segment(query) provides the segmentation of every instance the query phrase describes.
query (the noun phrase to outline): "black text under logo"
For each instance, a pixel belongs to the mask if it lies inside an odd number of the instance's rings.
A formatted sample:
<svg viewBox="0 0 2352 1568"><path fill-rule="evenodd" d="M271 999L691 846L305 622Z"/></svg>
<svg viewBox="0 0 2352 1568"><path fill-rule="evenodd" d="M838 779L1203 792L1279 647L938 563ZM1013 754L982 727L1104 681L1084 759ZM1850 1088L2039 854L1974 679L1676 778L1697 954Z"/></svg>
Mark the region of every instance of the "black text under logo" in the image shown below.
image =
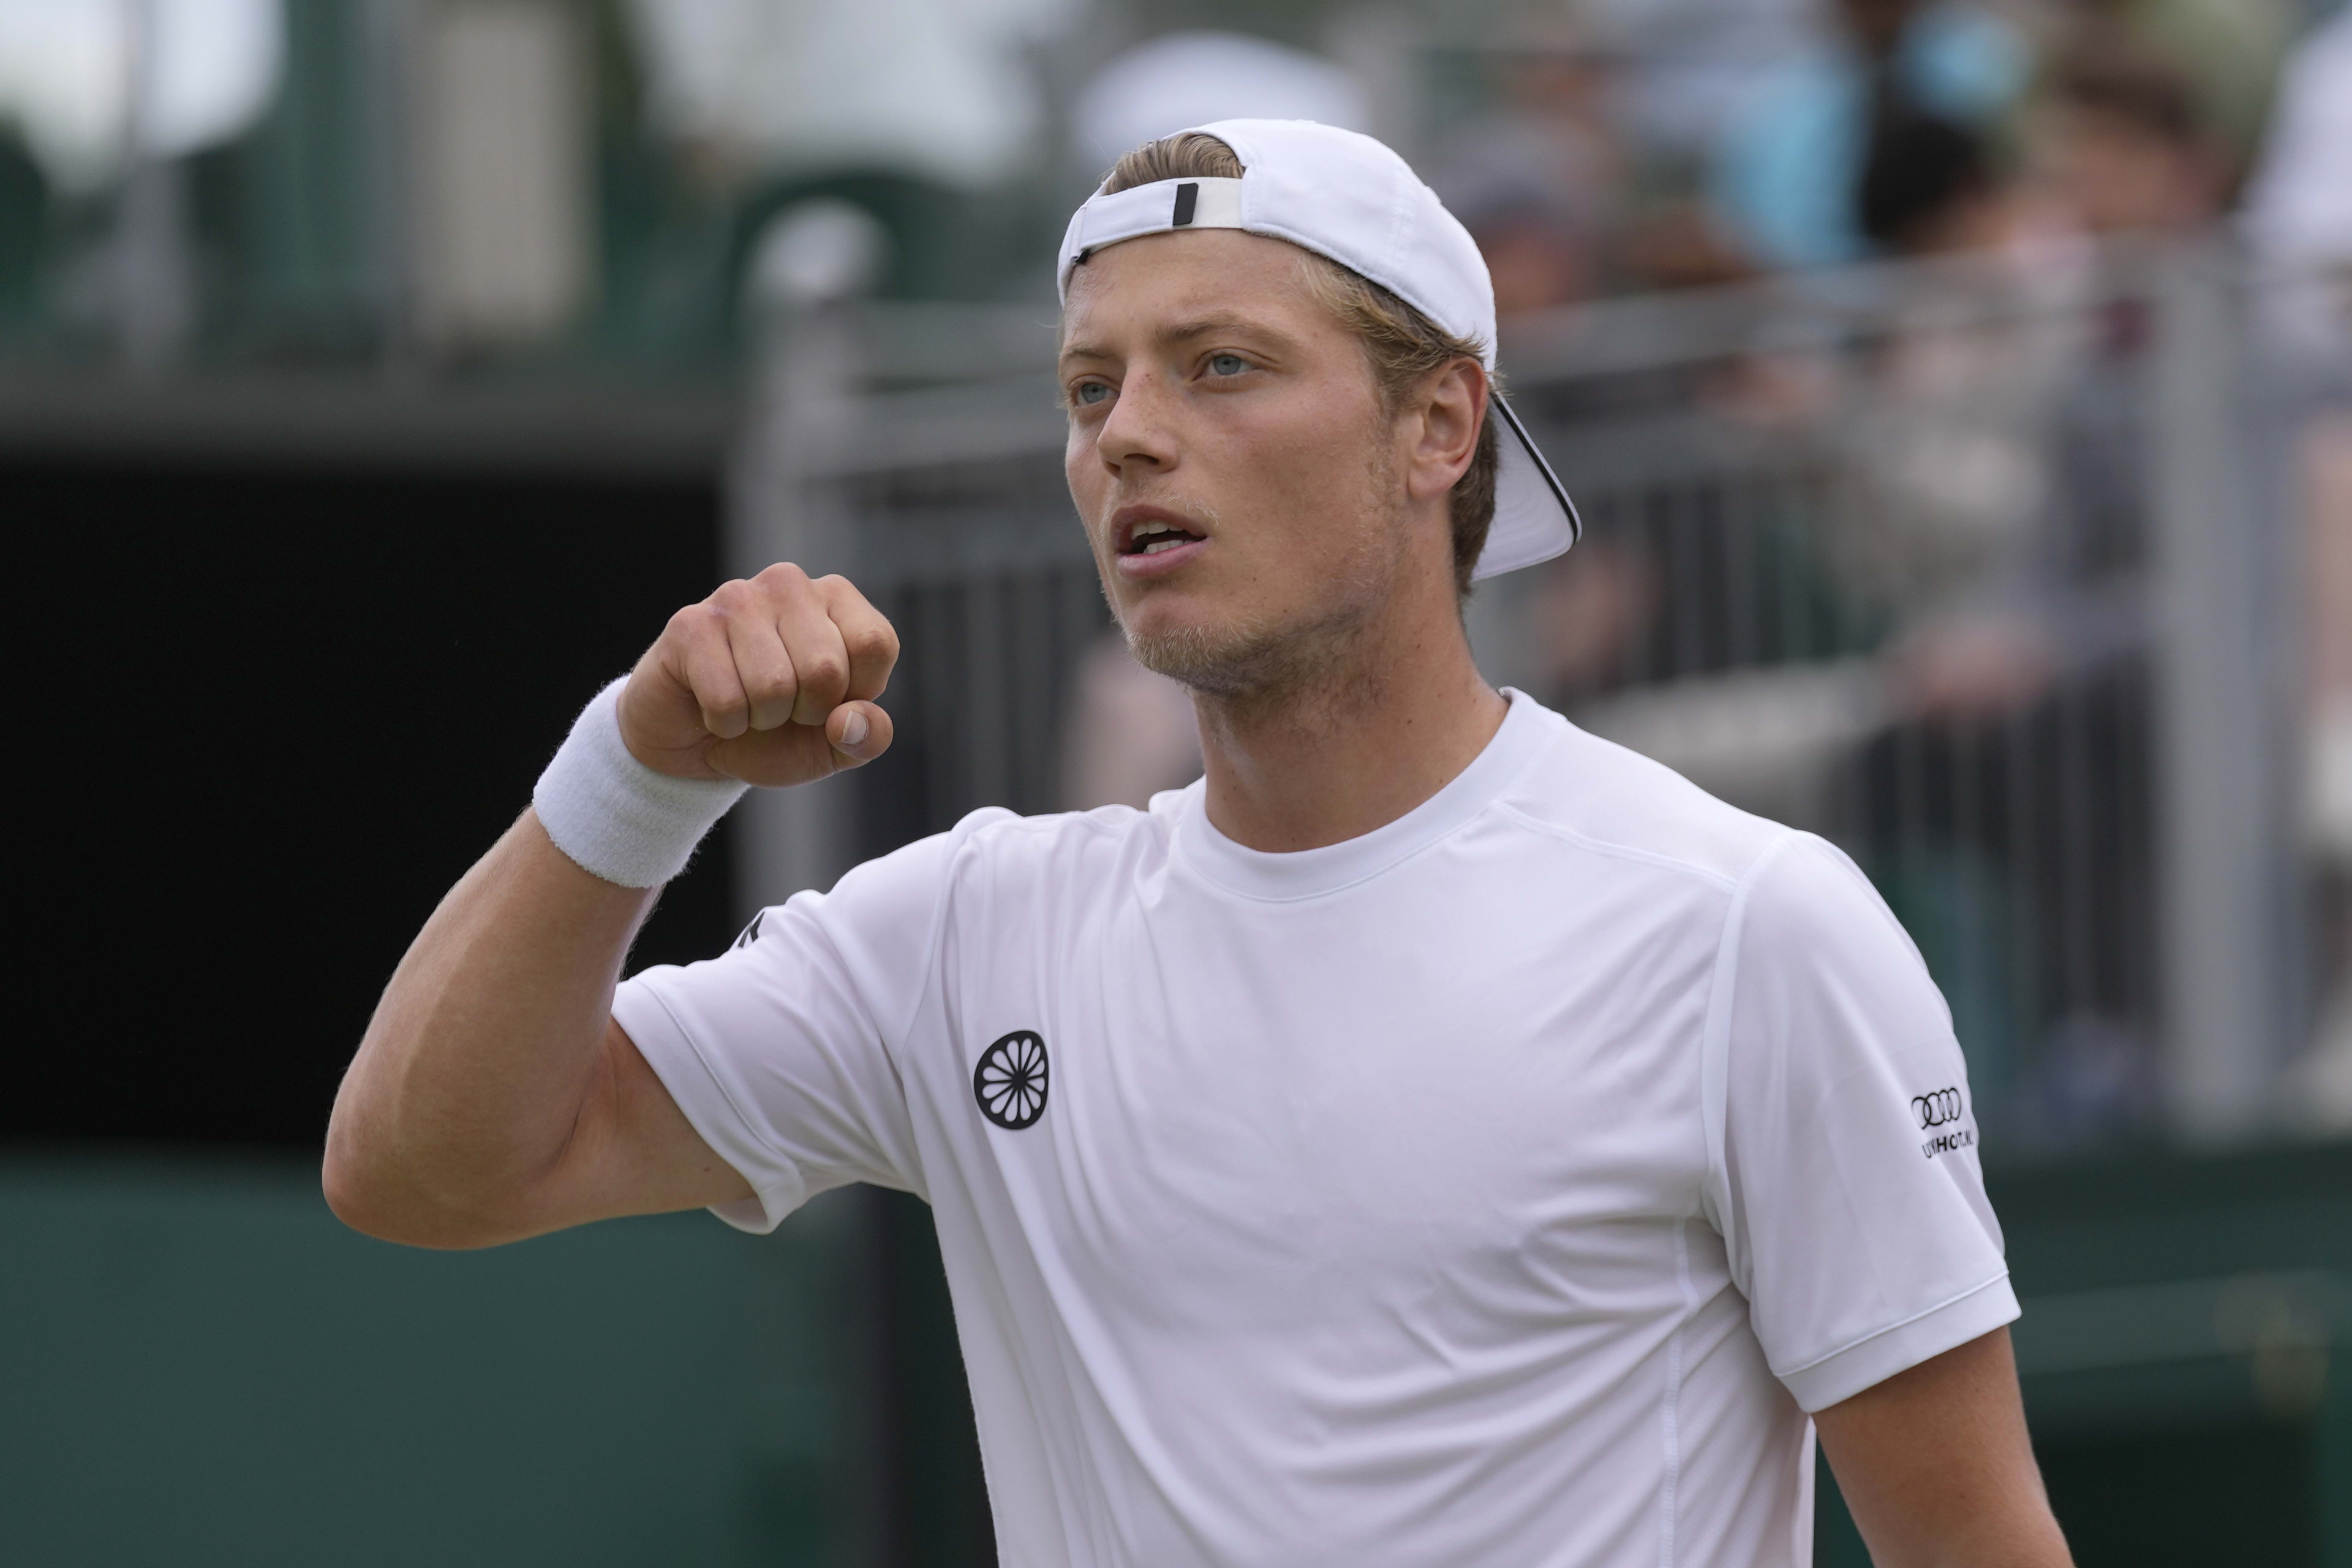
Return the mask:
<svg viewBox="0 0 2352 1568"><path fill-rule="evenodd" d="M1962 1093L1958 1087L1948 1087L1912 1099L1911 1107L1919 1129L1927 1130L1958 1122L1963 1112Z"/></svg>
<svg viewBox="0 0 2352 1568"><path fill-rule="evenodd" d="M1017 1131L1034 1124L1043 1113L1047 1099L1049 1078L1047 1053L1041 1037L1034 1031L1021 1030L1005 1035L986 1048L975 1068L973 1078L975 1098L985 1117L1000 1127Z"/></svg>

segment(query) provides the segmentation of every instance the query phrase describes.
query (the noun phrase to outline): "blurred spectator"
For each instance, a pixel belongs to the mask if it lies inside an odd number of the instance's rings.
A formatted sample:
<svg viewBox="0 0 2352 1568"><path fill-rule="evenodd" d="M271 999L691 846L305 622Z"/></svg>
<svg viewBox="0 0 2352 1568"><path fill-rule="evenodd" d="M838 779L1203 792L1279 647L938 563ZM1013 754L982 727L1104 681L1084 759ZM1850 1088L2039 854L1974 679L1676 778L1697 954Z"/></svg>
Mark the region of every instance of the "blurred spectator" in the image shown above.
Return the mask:
<svg viewBox="0 0 2352 1568"><path fill-rule="evenodd" d="M1875 119L1857 185L1855 223L1875 247L1894 254L1922 257L1994 248L2009 238L2011 205L1985 136L1966 125L1898 103L1887 106Z"/></svg>
<svg viewBox="0 0 2352 1568"><path fill-rule="evenodd" d="M1606 237L1617 226L1628 170L1613 117L1614 58L1591 32L1563 21L1507 33L1503 100L1496 109L1457 131L1432 184L1477 241L1494 278L1498 312L1506 315L1578 302L1599 290Z"/></svg>
<svg viewBox="0 0 2352 1568"><path fill-rule="evenodd" d="M1192 700L1182 686L1139 665L1129 653L1123 637L1115 628L1097 639L1081 658L1073 680L1061 768L1062 808L1079 811L1118 803L1143 809L1155 793L1185 786L1202 773L1202 763Z"/></svg>
<svg viewBox="0 0 2352 1568"><path fill-rule="evenodd" d="M95 189L118 175L138 153L173 158L225 142L247 128L268 106L278 88L286 54L284 0L148 0L142 5L105 4L96 0L0 0L0 121L15 124L52 184L80 190Z"/></svg>
<svg viewBox="0 0 2352 1568"><path fill-rule="evenodd" d="M850 167L887 169L961 186L986 184L1013 173L1043 126L1043 107L1021 51L1068 16L1073 0L873 0L862 5L813 5L798 0L629 0L628 12L648 66L654 119L674 137L704 147L713 162L790 172Z"/></svg>
<svg viewBox="0 0 2352 1568"><path fill-rule="evenodd" d="M1931 116L1959 127L1984 128L1997 123L2018 100L2028 78L2027 42L2015 27L1989 9L1954 0L1838 0L1842 31L1815 57L1786 68L1728 128L1713 171L1713 200L1725 220L1759 261L1769 266L1816 266L1860 259L1873 248L1856 219L1856 198L1874 124L1894 112Z"/></svg>
<svg viewBox="0 0 2352 1568"><path fill-rule="evenodd" d="M1822 32L1819 0L1569 0L1580 19L1605 32L1622 59L1624 117L1630 137L1675 161L1701 154L1718 143L1728 121L1744 110L1758 86L1759 73L1771 74L1818 52ZM1557 9L1563 0L1548 0Z"/></svg>
<svg viewBox="0 0 2352 1568"><path fill-rule="evenodd" d="M1895 689L1915 714L1982 716L2032 699L2053 673L2042 549L2053 501L2046 429L2079 355L2067 310L2084 280L2083 260L2061 222L2034 201L2005 166L1990 132L1895 99L1875 114L1855 195L1855 226L1886 254L1918 260L1973 257L1964 268L1938 268L1898 281L1887 334L1841 420L1838 556L1848 590L1876 606L1895 628Z"/></svg>
<svg viewBox="0 0 2352 1568"><path fill-rule="evenodd" d="M1885 346L1836 424L1843 461L1833 531L1848 589L1885 615L1887 726L1856 751L1848 776L1858 850L1937 964L1989 1098L2010 1097L2021 1128L2064 1140L2148 1115L2153 1106L2150 742L2144 614L2147 510L2137 358L2146 335L2119 333L2086 305L2094 262L2061 214L2002 174L1989 143L1944 121L1883 117L1859 203L1864 226L1895 252L1925 258L1974 250L1977 261L1906 277ZM2067 79L2073 117L2053 121L2063 137L2100 140L2115 186L2085 221L2105 228L2192 227L2212 217L2219 183L2201 179L2192 126L2167 115L2179 98L2140 88L2162 76L2130 76L2128 93L2087 72ZM2005 910L2033 940L2003 954L1965 939Z"/></svg>
<svg viewBox="0 0 2352 1568"><path fill-rule="evenodd" d="M2329 366L2342 378L2352 363L2352 11L2341 11L2302 43L2283 79L2275 121L2249 194L2246 219L2248 240L2273 275L2263 289L2263 305L2275 345Z"/></svg>
<svg viewBox="0 0 2352 1568"><path fill-rule="evenodd" d="M1572 710L1622 680L1630 655L1654 622L1659 586L1657 569L1648 554L1617 531L1591 528L1569 554L1545 567L1535 576L1530 614L1540 640L1535 655L1548 702Z"/></svg>
<svg viewBox="0 0 2352 1568"><path fill-rule="evenodd" d="M2063 11L2062 57L2081 53L2120 55L2155 61L2182 74L2199 122L2207 129L2231 180L2247 164L2263 131L2278 70L2291 35L2290 0L2072 0Z"/></svg>
<svg viewBox="0 0 2352 1568"><path fill-rule="evenodd" d="M2054 192L2086 229L2095 234L2179 235L2198 229L2219 216L2230 184L2229 158L2209 128L2205 111L2187 71L2169 61L2115 46L2083 46L2058 63L2038 128L2041 158Z"/></svg>
<svg viewBox="0 0 2352 1568"><path fill-rule="evenodd" d="M1182 32L1154 37L1111 60L1084 86L1072 108L1071 134L1075 150L1087 172L1098 176L1127 151L1149 141L1198 125L1231 118L1305 119L1352 130L1370 131L1370 110L1360 84L1339 66L1307 52L1265 39L1225 32Z"/></svg>

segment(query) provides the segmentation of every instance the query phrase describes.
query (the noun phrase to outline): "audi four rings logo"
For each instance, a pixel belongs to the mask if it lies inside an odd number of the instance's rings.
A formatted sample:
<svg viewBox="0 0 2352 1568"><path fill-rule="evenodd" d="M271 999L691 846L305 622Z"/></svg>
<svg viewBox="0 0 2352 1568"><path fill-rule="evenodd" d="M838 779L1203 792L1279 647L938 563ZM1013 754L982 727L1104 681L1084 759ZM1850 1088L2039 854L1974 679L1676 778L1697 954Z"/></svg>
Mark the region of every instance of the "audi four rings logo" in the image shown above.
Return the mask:
<svg viewBox="0 0 2352 1568"><path fill-rule="evenodd" d="M1911 1108L1921 1130L1927 1130L1958 1122L1963 1112L1962 1092L1958 1087L1948 1087L1912 1099Z"/></svg>

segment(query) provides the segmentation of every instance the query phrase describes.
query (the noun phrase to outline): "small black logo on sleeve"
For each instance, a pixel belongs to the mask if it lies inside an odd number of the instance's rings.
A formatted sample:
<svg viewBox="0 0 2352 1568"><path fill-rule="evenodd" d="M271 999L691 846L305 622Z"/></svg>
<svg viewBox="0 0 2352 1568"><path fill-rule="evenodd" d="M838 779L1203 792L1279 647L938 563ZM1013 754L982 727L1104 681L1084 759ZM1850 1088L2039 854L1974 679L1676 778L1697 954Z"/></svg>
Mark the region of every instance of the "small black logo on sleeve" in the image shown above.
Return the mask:
<svg viewBox="0 0 2352 1568"><path fill-rule="evenodd" d="M992 1123L1016 1131L1033 1125L1043 1114L1048 1096L1049 1067L1045 1045L1036 1031L1018 1030L1002 1037L983 1052L973 1072L973 1090L980 1109Z"/></svg>
<svg viewBox="0 0 2352 1568"><path fill-rule="evenodd" d="M1919 1128L1924 1131L1958 1122L1963 1112L1962 1094L1958 1087L1948 1087L1912 1099L1911 1108Z"/></svg>
<svg viewBox="0 0 2352 1568"><path fill-rule="evenodd" d="M756 915L733 944L735 948L748 947L758 940L764 918L764 910Z"/></svg>
<svg viewBox="0 0 2352 1568"><path fill-rule="evenodd" d="M1928 1159L1974 1146L1976 1139L1973 1129L1956 1127L1965 1113L1964 1095L1958 1086L1945 1088L1911 1099L1911 1111L1920 1130L1934 1133L1921 1144L1923 1155ZM1936 1132L1938 1128L1952 1128L1950 1131Z"/></svg>

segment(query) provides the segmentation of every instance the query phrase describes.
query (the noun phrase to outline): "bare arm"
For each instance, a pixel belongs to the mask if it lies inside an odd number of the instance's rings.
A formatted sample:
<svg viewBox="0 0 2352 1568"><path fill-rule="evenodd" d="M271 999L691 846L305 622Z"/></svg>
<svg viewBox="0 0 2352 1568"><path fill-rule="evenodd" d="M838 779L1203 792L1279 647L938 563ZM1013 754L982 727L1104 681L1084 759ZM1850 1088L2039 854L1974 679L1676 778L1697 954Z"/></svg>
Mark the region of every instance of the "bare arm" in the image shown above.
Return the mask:
<svg viewBox="0 0 2352 1568"><path fill-rule="evenodd" d="M695 1207L749 1195L748 1184L696 1134L609 1010L624 956L655 895L602 880L569 859L529 811L444 899L396 970L341 1088L330 1128L323 1175L328 1202L349 1225L388 1239L436 1247L488 1246L613 1215ZM892 738L888 717L876 705L898 653L890 626L847 583L780 565L679 613L635 668L619 706L623 738L636 759L665 773L782 785L809 781L879 756Z"/></svg>
<svg viewBox="0 0 2352 1568"><path fill-rule="evenodd" d="M2072 1558L2050 1510L2025 1426L2008 1331L2003 1328L1940 1355L1816 1415L1820 1440L1877 1568L2071 1568Z"/></svg>

